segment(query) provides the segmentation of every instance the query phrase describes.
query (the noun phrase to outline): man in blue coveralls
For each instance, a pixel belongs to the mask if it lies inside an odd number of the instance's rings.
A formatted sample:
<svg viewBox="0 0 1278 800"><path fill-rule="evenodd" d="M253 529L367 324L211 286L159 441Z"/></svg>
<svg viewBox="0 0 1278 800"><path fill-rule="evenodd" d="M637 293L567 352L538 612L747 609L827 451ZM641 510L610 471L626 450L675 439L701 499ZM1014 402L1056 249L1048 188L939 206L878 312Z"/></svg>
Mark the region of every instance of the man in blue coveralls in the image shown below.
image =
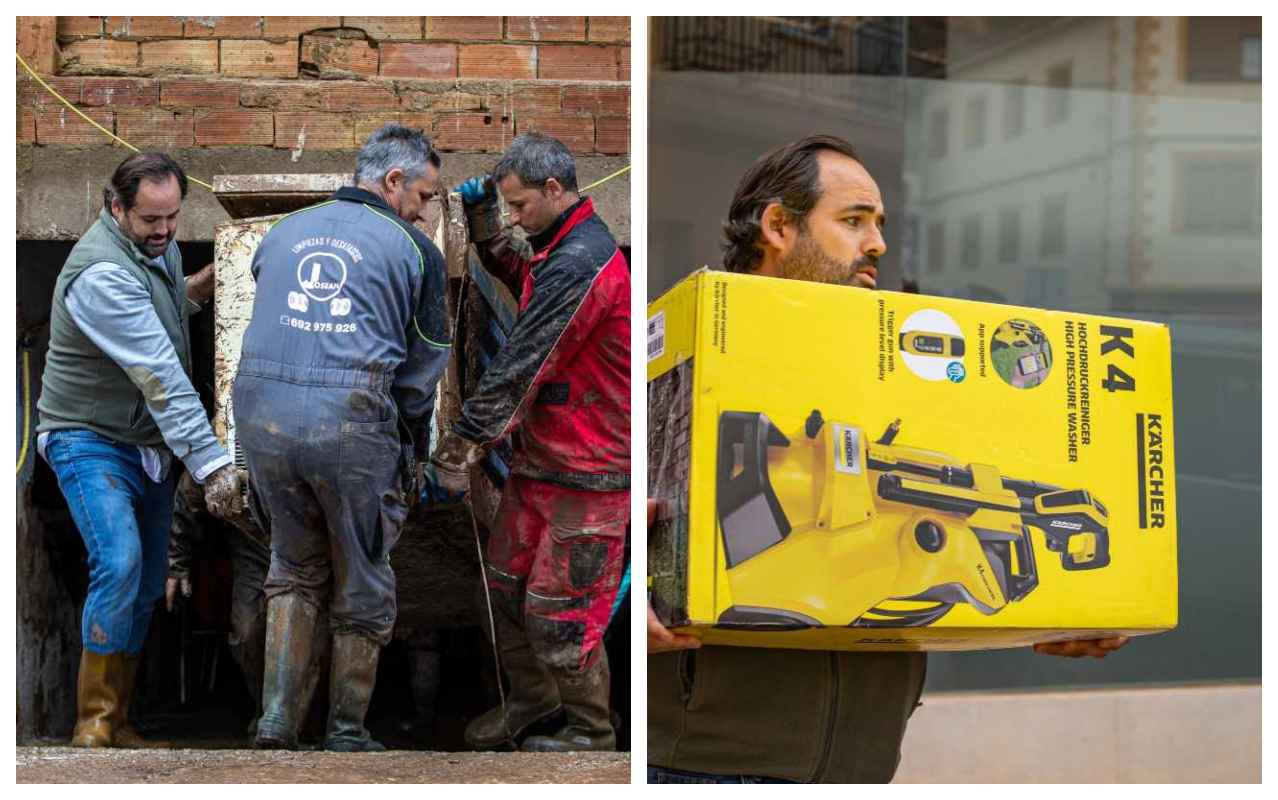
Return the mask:
<svg viewBox="0 0 1278 800"><path fill-rule="evenodd" d="M314 630L319 610L327 606L332 640L330 710L324 749L342 751L383 750L364 727L381 647L389 641L396 617L395 579L389 560L412 502L420 495L421 465L427 456L436 386L446 364L450 341L445 303L446 275L440 250L412 225L434 192L441 160L421 131L392 124L375 131L358 154L355 186L342 188L327 201L289 215L274 225L255 252L252 269L257 285L252 320L246 332L233 395L236 427L254 489L252 511L271 536L271 561L265 587L268 602L263 710L255 744L260 748L295 748Z"/></svg>

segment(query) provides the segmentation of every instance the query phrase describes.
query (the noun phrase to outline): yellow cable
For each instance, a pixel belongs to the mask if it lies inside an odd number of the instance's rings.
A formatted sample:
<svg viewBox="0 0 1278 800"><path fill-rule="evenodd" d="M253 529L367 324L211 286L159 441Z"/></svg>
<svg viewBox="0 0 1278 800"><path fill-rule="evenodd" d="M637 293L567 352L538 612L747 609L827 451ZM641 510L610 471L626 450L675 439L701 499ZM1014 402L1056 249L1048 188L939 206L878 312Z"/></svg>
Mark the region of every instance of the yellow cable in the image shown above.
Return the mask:
<svg viewBox="0 0 1278 800"><path fill-rule="evenodd" d="M130 150L136 153L141 151L136 147L122 139L85 114L63 97L39 76L25 61L19 53L16 57L21 66L46 90L56 98L64 105L100 131ZM188 180L213 192L211 185L196 178L188 175Z"/></svg>
<svg viewBox="0 0 1278 800"><path fill-rule="evenodd" d="M631 165L627 165L611 174L579 190L579 193L583 193L589 190L605 183L623 174L631 169Z"/></svg>
<svg viewBox="0 0 1278 800"><path fill-rule="evenodd" d="M20 475L28 453L30 438L30 376L29 361L30 351L24 348L23 353L23 410L24 414L23 437L23 444L17 466L16 474Z"/></svg>

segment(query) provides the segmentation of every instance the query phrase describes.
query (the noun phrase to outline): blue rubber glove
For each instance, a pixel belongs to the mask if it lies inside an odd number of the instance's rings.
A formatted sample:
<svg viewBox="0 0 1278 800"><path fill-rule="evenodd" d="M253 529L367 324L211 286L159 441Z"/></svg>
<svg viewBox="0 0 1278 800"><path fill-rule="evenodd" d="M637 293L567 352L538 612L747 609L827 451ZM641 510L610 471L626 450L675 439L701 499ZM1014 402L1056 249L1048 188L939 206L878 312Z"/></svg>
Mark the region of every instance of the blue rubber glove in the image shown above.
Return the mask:
<svg viewBox="0 0 1278 800"><path fill-rule="evenodd" d="M489 175L479 175L471 178L458 185L453 191L460 193L465 205L478 205L493 198L495 187Z"/></svg>
<svg viewBox="0 0 1278 800"><path fill-rule="evenodd" d="M438 478L435 473L434 465L427 463L423 470L423 484L420 496L420 500L423 506L428 507L452 504L461 501L465 492L452 492L440 485Z"/></svg>

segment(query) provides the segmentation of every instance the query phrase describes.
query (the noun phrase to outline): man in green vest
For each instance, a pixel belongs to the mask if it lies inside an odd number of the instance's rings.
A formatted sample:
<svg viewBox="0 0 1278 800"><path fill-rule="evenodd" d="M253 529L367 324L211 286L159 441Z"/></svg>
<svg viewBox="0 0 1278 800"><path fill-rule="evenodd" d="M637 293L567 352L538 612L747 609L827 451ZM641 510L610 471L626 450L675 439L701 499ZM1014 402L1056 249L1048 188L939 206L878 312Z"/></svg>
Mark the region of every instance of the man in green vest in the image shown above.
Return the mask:
<svg viewBox="0 0 1278 800"><path fill-rule="evenodd" d="M713 646L663 628L650 606L648 610L648 778L650 783L889 782L895 774L906 725L921 696L927 670L924 652L844 652ZM879 259L888 250L882 233L886 221L879 187L849 142L834 136L813 136L778 147L761 157L744 175L736 191L724 227L724 267L728 271L876 289ZM1036 645L1035 651L1057 655L1102 657L1127 641L1122 638ZM657 515L657 504L649 501L649 522Z"/></svg>
<svg viewBox="0 0 1278 800"><path fill-rule="evenodd" d="M168 538L179 466L172 464L175 455L204 490L209 509L223 518L238 515L242 509L239 479L231 459L214 435L190 376L189 313L210 295L208 268L186 280L175 234L188 181L181 167L165 154L139 153L121 162L104 191L103 210L72 250L56 282L52 301L50 342L39 403L38 450L54 470L88 554L89 588L82 615L82 652L77 691L78 718L71 744L88 747L152 747L128 724L128 706L152 612L166 586Z"/></svg>

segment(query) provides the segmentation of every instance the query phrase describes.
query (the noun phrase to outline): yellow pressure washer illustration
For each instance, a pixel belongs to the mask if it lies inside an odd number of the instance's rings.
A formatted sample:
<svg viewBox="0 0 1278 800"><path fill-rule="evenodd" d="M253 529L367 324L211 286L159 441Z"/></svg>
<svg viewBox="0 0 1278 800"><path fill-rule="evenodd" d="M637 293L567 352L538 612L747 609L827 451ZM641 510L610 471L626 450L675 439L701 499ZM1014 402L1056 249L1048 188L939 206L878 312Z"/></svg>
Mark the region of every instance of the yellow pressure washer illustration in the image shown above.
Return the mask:
<svg viewBox="0 0 1278 800"><path fill-rule="evenodd" d="M899 347L901 351L923 356L931 356L960 358L964 356L965 350L965 342L961 336L941 333L922 331L902 331L899 336Z"/></svg>
<svg viewBox="0 0 1278 800"><path fill-rule="evenodd" d="M962 463L942 453L892 444L901 427L899 418L873 443L858 425L827 421L814 409L800 429L787 437L764 413L728 411L720 415L717 463L717 510L733 605L719 616L719 626L772 629L817 626L907 627L932 624L962 601L989 615L1028 595L1040 581L1030 529L1039 530L1066 570L1097 569L1110 563L1107 510L1086 491L1003 477L995 466Z"/></svg>

